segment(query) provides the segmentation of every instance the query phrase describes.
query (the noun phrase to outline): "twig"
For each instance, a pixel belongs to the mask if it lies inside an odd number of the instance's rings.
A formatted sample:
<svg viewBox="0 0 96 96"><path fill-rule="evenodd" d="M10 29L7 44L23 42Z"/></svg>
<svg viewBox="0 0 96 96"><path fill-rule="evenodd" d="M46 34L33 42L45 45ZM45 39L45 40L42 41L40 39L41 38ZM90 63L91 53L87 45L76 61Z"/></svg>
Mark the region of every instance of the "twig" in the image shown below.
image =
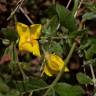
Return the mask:
<svg viewBox="0 0 96 96"><path fill-rule="evenodd" d="M20 63L17 62L18 67L22 75L24 81L25 80L28 78L25 74L20 64Z"/></svg>
<svg viewBox="0 0 96 96"><path fill-rule="evenodd" d="M29 95L30 96L32 96L33 92L32 90Z"/></svg>
<svg viewBox="0 0 96 96"><path fill-rule="evenodd" d="M52 0L52 4L54 5L56 1L54 0Z"/></svg>
<svg viewBox="0 0 96 96"><path fill-rule="evenodd" d="M17 3L17 4L16 8L12 11L10 15L7 19L8 20L10 20L15 13L22 4L24 1L25 0L19 0Z"/></svg>
<svg viewBox="0 0 96 96"><path fill-rule="evenodd" d="M33 24L33 22L30 18L24 11L21 6L19 8L20 10L24 15L31 24Z"/></svg>
<svg viewBox="0 0 96 96"><path fill-rule="evenodd" d="M76 13L75 11L74 17L78 16L77 15L78 10L81 6L83 2L83 0L81 0L78 7Z"/></svg>
<svg viewBox="0 0 96 96"><path fill-rule="evenodd" d="M96 87L96 79L94 71L92 64L88 65L90 66L91 73L94 85L95 89Z"/></svg>
<svg viewBox="0 0 96 96"><path fill-rule="evenodd" d="M48 39L46 40L51 39L53 40L54 39L66 39L70 37L65 36L59 37L55 37L49 36L47 37L40 37L40 39Z"/></svg>
<svg viewBox="0 0 96 96"><path fill-rule="evenodd" d="M67 5L66 8L68 9L70 5L72 0L69 0Z"/></svg>

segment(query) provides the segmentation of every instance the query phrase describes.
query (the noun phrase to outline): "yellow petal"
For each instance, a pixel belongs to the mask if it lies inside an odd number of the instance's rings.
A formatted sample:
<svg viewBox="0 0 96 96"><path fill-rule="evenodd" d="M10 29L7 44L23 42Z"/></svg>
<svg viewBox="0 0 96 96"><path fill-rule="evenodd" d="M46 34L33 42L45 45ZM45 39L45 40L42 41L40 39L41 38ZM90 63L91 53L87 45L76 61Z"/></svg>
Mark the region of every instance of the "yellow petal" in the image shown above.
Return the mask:
<svg viewBox="0 0 96 96"><path fill-rule="evenodd" d="M50 71L46 65L44 67L43 73L44 73L48 76L52 76L51 72Z"/></svg>
<svg viewBox="0 0 96 96"><path fill-rule="evenodd" d="M38 39L40 37L41 31L41 24L34 24L30 26L31 38L34 39Z"/></svg>
<svg viewBox="0 0 96 96"><path fill-rule="evenodd" d="M33 55L38 56L40 57L40 53L39 44L37 40L32 40L31 44L32 44L33 51Z"/></svg>
<svg viewBox="0 0 96 96"><path fill-rule="evenodd" d="M48 64L48 65L50 68L51 69L54 71L60 71L62 68L64 64L64 61L58 56L54 54L52 54L46 53L46 56L45 56L47 60Z"/></svg>
<svg viewBox="0 0 96 96"><path fill-rule="evenodd" d="M57 64L58 66L58 70L60 71L64 65L64 62L61 57L57 56L59 55L52 54L51 59L51 60Z"/></svg>
<svg viewBox="0 0 96 96"><path fill-rule="evenodd" d="M19 50L22 51L27 51L32 53L33 52L33 48L31 44L32 43L27 42L25 43L19 44Z"/></svg>
<svg viewBox="0 0 96 96"><path fill-rule="evenodd" d="M18 22L16 24L16 28L19 36L21 37L26 33L28 33L28 35L30 31L28 26L22 23Z"/></svg>

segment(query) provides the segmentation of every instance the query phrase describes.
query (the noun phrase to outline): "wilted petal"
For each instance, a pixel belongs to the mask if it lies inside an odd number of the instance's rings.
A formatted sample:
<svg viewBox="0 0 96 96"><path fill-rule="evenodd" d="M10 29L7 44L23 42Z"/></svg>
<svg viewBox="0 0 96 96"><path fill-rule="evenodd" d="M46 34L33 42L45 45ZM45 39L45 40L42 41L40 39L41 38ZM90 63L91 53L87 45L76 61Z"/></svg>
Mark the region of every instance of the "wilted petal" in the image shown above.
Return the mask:
<svg viewBox="0 0 96 96"><path fill-rule="evenodd" d="M44 71L46 75L51 76L58 73L63 67L65 67L64 70L65 72L68 72L69 70L67 67L64 66L64 61L62 60L62 58L55 54L50 54L46 52L45 57L47 61L47 65L44 66ZM51 73L49 74L49 73ZM50 75L51 74L51 75Z"/></svg>
<svg viewBox="0 0 96 96"><path fill-rule="evenodd" d="M43 73L44 73L49 76L53 76L52 75L50 71L46 65L44 67Z"/></svg>

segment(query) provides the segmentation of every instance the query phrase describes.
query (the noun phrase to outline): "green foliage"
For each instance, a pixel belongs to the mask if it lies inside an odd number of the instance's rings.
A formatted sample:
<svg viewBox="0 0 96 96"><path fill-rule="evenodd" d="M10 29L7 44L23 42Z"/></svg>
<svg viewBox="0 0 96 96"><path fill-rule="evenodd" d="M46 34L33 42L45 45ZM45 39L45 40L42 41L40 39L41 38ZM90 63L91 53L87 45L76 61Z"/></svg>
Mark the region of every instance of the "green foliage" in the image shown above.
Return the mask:
<svg viewBox="0 0 96 96"><path fill-rule="evenodd" d="M86 59L92 59L93 55L96 54L96 45L92 45L86 50L85 51L85 55Z"/></svg>
<svg viewBox="0 0 96 96"><path fill-rule="evenodd" d="M80 0L74 0L74 6L72 10L72 13L74 16L78 8L78 3L79 5Z"/></svg>
<svg viewBox="0 0 96 96"><path fill-rule="evenodd" d="M96 63L95 59L96 55L96 29L94 24L93 23L89 24L85 24L88 23L85 21L89 21L91 22L95 21L96 17L96 4L89 2L84 1L82 4L84 6L82 6L78 9L81 2L80 0L73 0L70 4L69 8L66 8L62 2L62 5L60 4L62 0L55 0L55 4L51 4L51 0L27 0L23 6L26 11L24 14L24 18L20 17L26 21L24 21L25 23L30 16L34 23L42 23L42 34L40 34L40 38L35 40L39 41L39 42L41 57L32 56L34 55L30 52L31 51L27 52L24 50L22 51L17 47L19 42L17 33L14 27L16 26L10 26L10 23L6 28L1 28L0 32L0 46L1 50L3 46L4 54L2 55L9 55L11 60L7 61L5 57L0 57L0 75L3 79L4 80L0 79L0 96L19 96L23 93L27 96L26 93L29 96L30 92L33 92L32 96L44 96L40 94L43 94L49 87L50 89L50 83L55 84L51 82L53 82L56 76L56 80L58 81L57 79L58 75L53 75L53 77L47 77L44 73L43 75L43 70L44 66L43 63L45 63L45 56L44 52L54 53L58 55L64 59L64 61L68 61L68 67L69 69L74 68L71 70L69 70L68 74L70 78L67 79L71 81L71 76L75 76L76 73L76 78L79 82L72 81L72 85L65 82L69 82L66 78L67 74L63 79L63 74L60 78L59 76L59 84L57 81L55 86L51 88L51 90L48 94L48 96L81 96L85 95L86 91L84 87L83 89L81 86L87 84L93 84L93 77L90 78L89 76L84 73L77 73L74 71L80 71L87 67L90 68L89 64L93 64L94 62L94 67L93 72L96 67ZM76 43L76 45L73 51L73 54L69 53L72 46L72 45ZM22 13L17 6L16 7L19 11L14 14L14 18L18 12L20 16ZM41 75L35 77L33 73L38 73ZM75 53L80 59L79 61L78 58L74 58ZM95 90L91 90L93 95L95 96ZM29 42L26 43L33 43L29 41L30 38L30 36L27 41ZM83 56L82 61L80 61L81 59L80 54ZM18 18L19 16L16 17L17 21L19 21ZM67 60L65 60L65 57L68 57ZM81 63L82 62L86 65L82 65ZM29 16L28 18L27 14L27 11ZM90 30L91 32L93 34L90 34ZM78 63L74 66L75 64L73 63ZM55 73L55 67L54 69L53 67L54 71ZM75 79L73 78L72 78L73 81ZM73 3L72 7L71 3ZM1 15L1 11L0 9L0 13ZM46 83L48 80L48 84ZM2 49L1 51L3 54ZM53 62L51 63L54 63L54 59ZM19 5L19 3L16 4ZM27 36L24 37L27 38ZM35 48L32 49L35 50ZM90 74L90 72L87 73ZM78 15L77 17L75 16ZM0 24L1 26L1 21Z"/></svg>
<svg viewBox="0 0 96 96"><path fill-rule="evenodd" d="M63 49L60 43L53 41L50 46L50 47L49 51L52 52L56 53L57 54L62 56L63 50Z"/></svg>
<svg viewBox="0 0 96 96"><path fill-rule="evenodd" d="M96 18L96 14L92 12L89 12L85 13L82 17L83 21L95 19Z"/></svg>
<svg viewBox="0 0 96 96"><path fill-rule="evenodd" d="M75 18L74 20L74 15L67 9L63 6L58 4L56 5L56 9L60 22L61 25L66 27L70 32L76 31L77 28Z"/></svg>
<svg viewBox="0 0 96 96"><path fill-rule="evenodd" d="M56 30L57 32L59 22L57 16L53 16L48 22L47 26L43 31L46 36L52 36L56 35Z"/></svg>
<svg viewBox="0 0 96 96"><path fill-rule="evenodd" d="M6 96L20 96L20 95L19 91L15 90L12 90L5 95Z"/></svg>
<svg viewBox="0 0 96 96"><path fill-rule="evenodd" d="M84 93L84 89L83 91L82 87L78 86L74 85L76 86L69 85L71 84L63 83L59 83L55 86L55 90L57 94L58 92L59 96L82 96Z"/></svg>
<svg viewBox="0 0 96 96"><path fill-rule="evenodd" d="M83 73L77 73L77 79L80 84L91 84L92 83L92 79L90 77Z"/></svg>
<svg viewBox="0 0 96 96"><path fill-rule="evenodd" d="M9 92L9 88L5 82L0 78L0 93L5 93Z"/></svg>
<svg viewBox="0 0 96 96"><path fill-rule="evenodd" d="M3 35L4 33L4 37L9 40L12 41L16 41L17 39L17 32L12 28L2 28L1 31Z"/></svg>
<svg viewBox="0 0 96 96"><path fill-rule="evenodd" d="M51 17L55 15L56 15L56 8L55 7L57 6L53 5L52 6L48 6L50 7L46 10L46 15L47 13L49 17Z"/></svg>
<svg viewBox="0 0 96 96"><path fill-rule="evenodd" d="M30 91L35 90L33 89L37 89L43 87L41 88L49 86L45 83L47 82L45 82L41 79L30 79L28 80L23 81L17 83L19 84L16 84L17 88L21 89L18 91L25 91L25 90L29 92Z"/></svg>
<svg viewBox="0 0 96 96"><path fill-rule="evenodd" d="M91 3L87 2L83 4L85 5L85 6L89 11L96 12L96 3L89 2Z"/></svg>

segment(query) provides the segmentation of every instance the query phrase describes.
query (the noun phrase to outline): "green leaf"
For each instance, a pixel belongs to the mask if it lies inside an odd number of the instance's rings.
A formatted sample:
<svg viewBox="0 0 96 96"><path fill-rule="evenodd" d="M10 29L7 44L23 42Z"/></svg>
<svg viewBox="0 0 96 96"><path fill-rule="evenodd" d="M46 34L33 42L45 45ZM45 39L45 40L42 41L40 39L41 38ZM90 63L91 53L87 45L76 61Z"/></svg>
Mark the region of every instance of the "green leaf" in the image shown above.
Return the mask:
<svg viewBox="0 0 96 96"><path fill-rule="evenodd" d="M71 32L68 34L69 38L73 38L73 39L77 37L78 35L80 37L85 35L86 34L86 30L80 30L82 31L77 31Z"/></svg>
<svg viewBox="0 0 96 96"><path fill-rule="evenodd" d="M77 77L78 82L81 84L88 84L92 83L92 79L88 76L86 74L79 72L81 73L77 73L76 77Z"/></svg>
<svg viewBox="0 0 96 96"><path fill-rule="evenodd" d="M94 19L96 18L96 13L90 12L85 13L82 17L83 21Z"/></svg>
<svg viewBox="0 0 96 96"><path fill-rule="evenodd" d="M48 85L41 79L31 79L27 80L22 83L22 81L17 84L16 85L18 89L19 87L20 91L25 91L23 90L29 91L35 89L37 89L41 87L46 87Z"/></svg>
<svg viewBox="0 0 96 96"><path fill-rule="evenodd" d="M56 5L56 9L60 22L60 24L66 27L70 32L78 30L77 29L76 23L74 17L70 12L70 11L63 6L58 4Z"/></svg>
<svg viewBox="0 0 96 96"><path fill-rule="evenodd" d="M9 91L6 95L7 96L20 96L20 92L15 90L13 90Z"/></svg>
<svg viewBox="0 0 96 96"><path fill-rule="evenodd" d="M0 94L0 95L1 96L6 96L1 93Z"/></svg>
<svg viewBox="0 0 96 96"><path fill-rule="evenodd" d="M56 30L57 32L59 22L57 16L53 16L55 17L52 17L48 23L46 30L45 28L44 31L45 35L47 36L51 36L56 35Z"/></svg>
<svg viewBox="0 0 96 96"><path fill-rule="evenodd" d="M17 36L18 36L16 31L13 30L15 29L9 28L2 28L1 31L4 35L6 39L10 40L11 41L16 41L17 40Z"/></svg>
<svg viewBox="0 0 96 96"><path fill-rule="evenodd" d="M55 5L51 5L53 6L49 6L47 10L45 11L48 16L51 17L55 15L56 15Z"/></svg>
<svg viewBox="0 0 96 96"><path fill-rule="evenodd" d="M91 42L90 40L86 40L88 41L84 42L84 45L82 42L79 48L82 49L84 49L90 46Z"/></svg>
<svg viewBox="0 0 96 96"><path fill-rule="evenodd" d="M93 44L86 50L85 51L85 55L86 59L92 59L94 54L96 54L96 45L94 44Z"/></svg>
<svg viewBox="0 0 96 96"><path fill-rule="evenodd" d="M96 3L89 2L91 3L87 2L85 3L83 3L85 7L89 10L93 12L96 12Z"/></svg>
<svg viewBox="0 0 96 96"><path fill-rule="evenodd" d="M5 93L9 91L9 88L6 83L5 84L1 78L0 81L0 91L1 93Z"/></svg>
<svg viewBox="0 0 96 96"><path fill-rule="evenodd" d="M74 6L72 10L72 11L73 16L76 12L78 8L78 5L80 0L74 0Z"/></svg>
<svg viewBox="0 0 96 96"><path fill-rule="evenodd" d="M96 96L96 93L93 95Z"/></svg>
<svg viewBox="0 0 96 96"><path fill-rule="evenodd" d="M53 41L50 46L50 47L49 51L52 52L53 52L59 55L62 55L63 51L63 48L62 48L60 43Z"/></svg>
<svg viewBox="0 0 96 96"><path fill-rule="evenodd" d="M59 83L55 86L55 90L58 95L59 93L59 96L82 96L84 94L84 90L79 86L73 86L66 83Z"/></svg>

